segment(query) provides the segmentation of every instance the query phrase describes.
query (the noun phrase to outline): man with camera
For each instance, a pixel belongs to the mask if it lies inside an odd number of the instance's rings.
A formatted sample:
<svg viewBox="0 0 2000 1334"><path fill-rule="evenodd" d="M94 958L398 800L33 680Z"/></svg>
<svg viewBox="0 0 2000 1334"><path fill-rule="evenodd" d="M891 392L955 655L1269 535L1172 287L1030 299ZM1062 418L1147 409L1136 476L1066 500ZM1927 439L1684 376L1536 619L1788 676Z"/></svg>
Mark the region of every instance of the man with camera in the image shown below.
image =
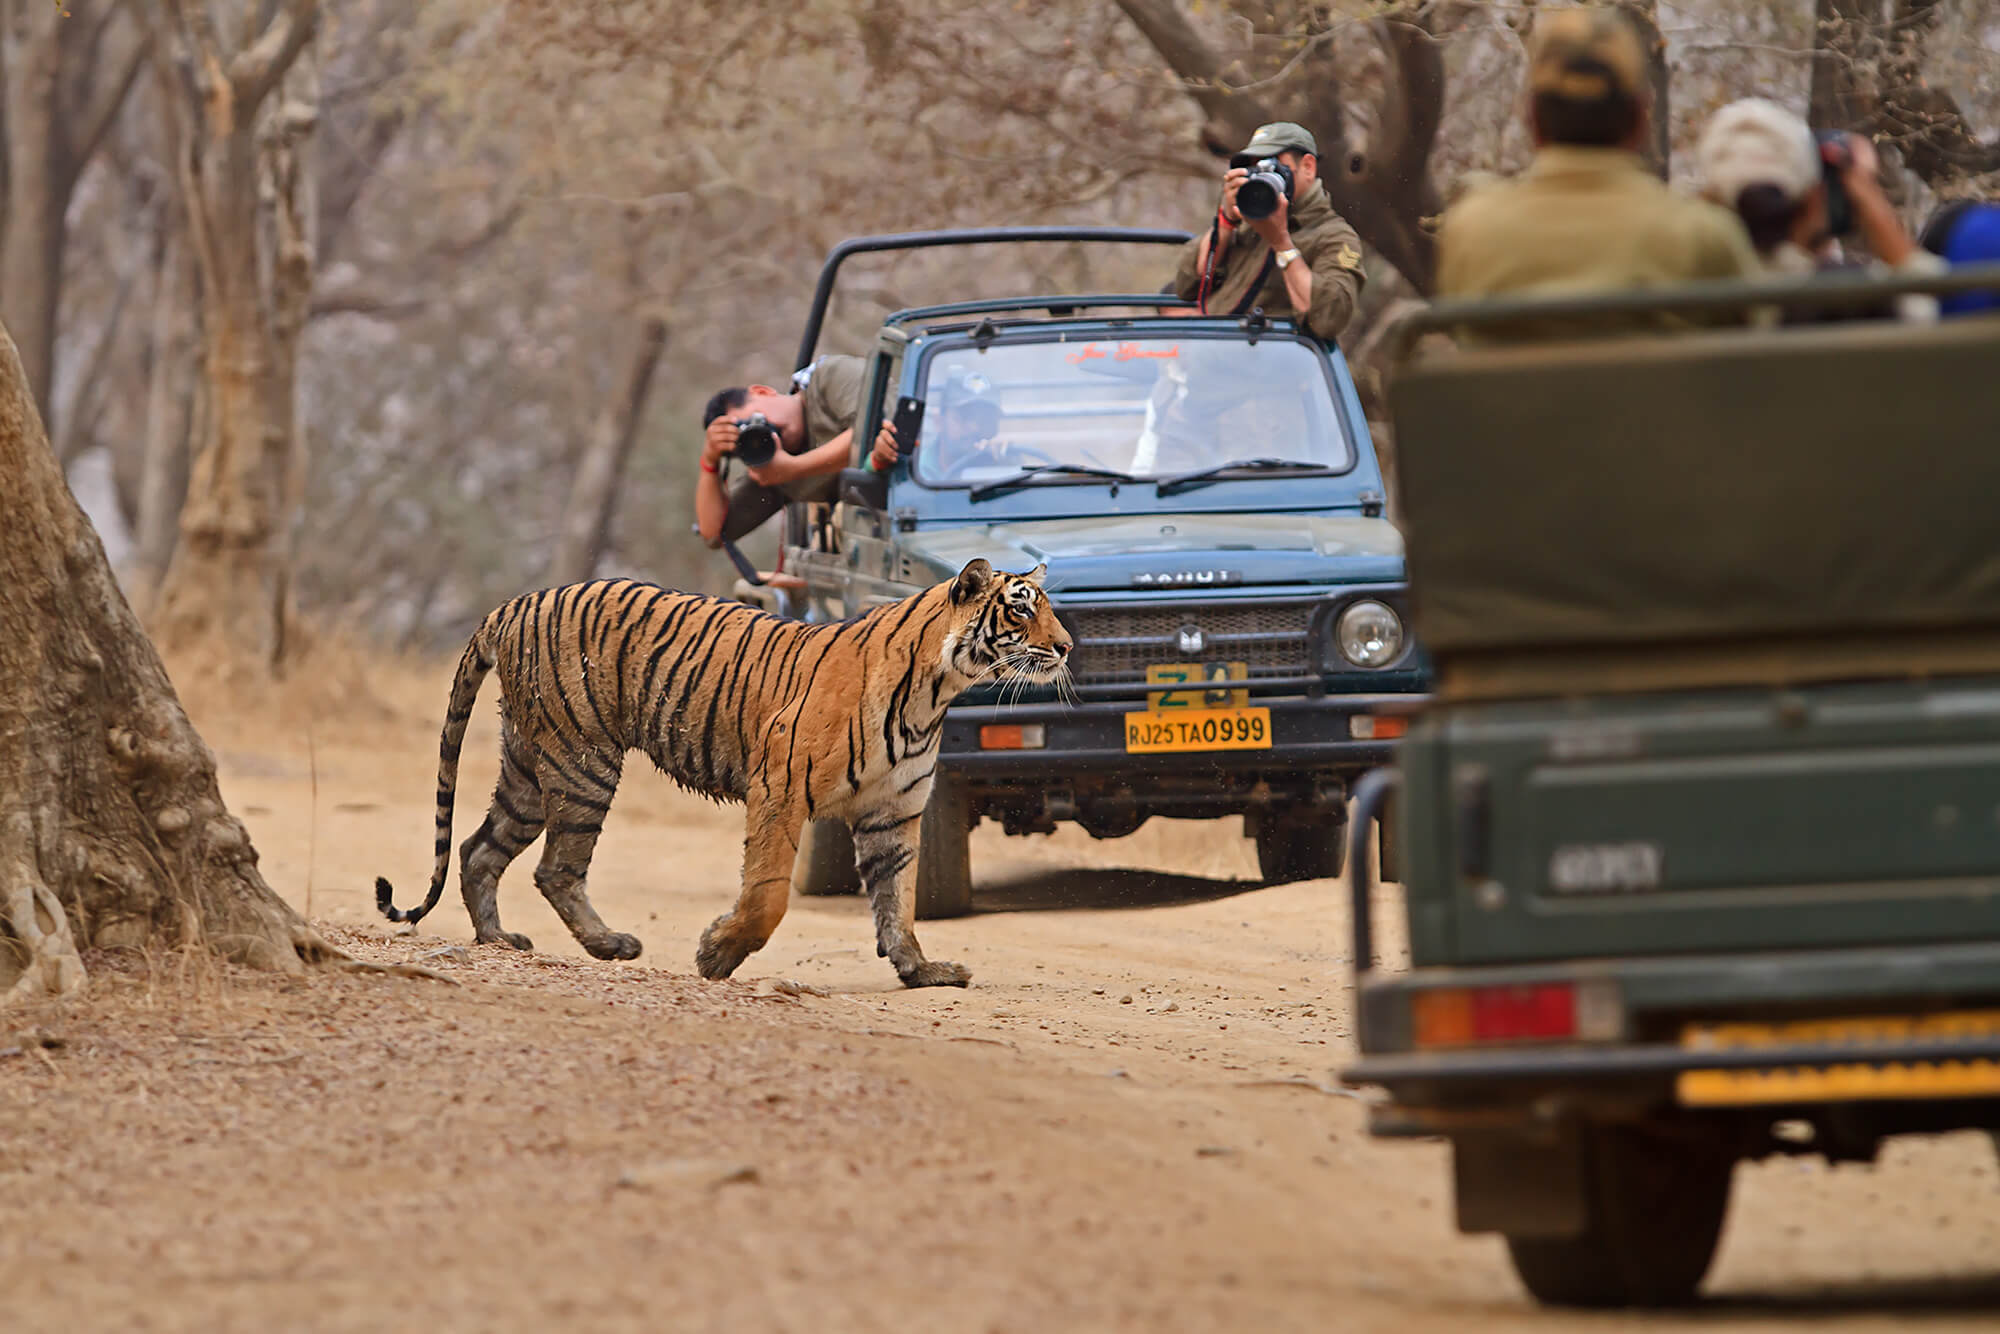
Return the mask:
<svg viewBox="0 0 2000 1334"><path fill-rule="evenodd" d="M1336 213L1318 173L1317 141L1299 124L1279 122L1258 127L1243 151L1233 156L1224 178L1220 207L1207 229L1184 246L1172 290L1202 315L1243 315L1258 307L1270 318L1294 318L1309 332L1330 343L1344 330L1355 310L1363 280L1360 241L1356 231Z"/></svg>
<svg viewBox="0 0 2000 1334"><path fill-rule="evenodd" d="M712 396L702 412L705 435L696 490L697 530L712 549L741 539L781 510L788 501L833 502L838 473L849 464L854 423L859 409L865 364L859 357L826 355L793 376L793 389L785 393L762 383L724 389ZM746 474L724 485L727 460L734 458Z"/></svg>
<svg viewBox="0 0 2000 1334"><path fill-rule="evenodd" d="M1814 131L1796 114L1766 99L1746 97L1717 111L1700 138L1696 156L1705 194L1739 215L1764 266L1771 274L1804 277L1866 268L1841 252L1841 241L1859 236L1878 266L1898 273L1942 272L1944 261L1922 249L1908 233L1881 184L1878 152L1866 136L1837 131ZM1910 322L1933 322L1939 315L1935 297L1907 294L1881 306L1784 313L1785 322L1817 322L1863 318L1900 318Z"/></svg>
<svg viewBox="0 0 2000 1334"><path fill-rule="evenodd" d="M1652 102L1646 49L1636 28L1620 10L1606 6L1542 11L1530 40L1528 119L1537 154L1521 176L1473 189L1446 211L1440 226L1436 294L1453 298L1647 288L1694 280L1754 277L1761 268L1742 223L1714 203L1677 196L1649 169L1639 150L1648 141ZM1482 331L1486 341L1512 341L1604 332L1602 321L1571 327L1545 321ZM1674 316L1634 317L1646 327L1684 323Z"/></svg>

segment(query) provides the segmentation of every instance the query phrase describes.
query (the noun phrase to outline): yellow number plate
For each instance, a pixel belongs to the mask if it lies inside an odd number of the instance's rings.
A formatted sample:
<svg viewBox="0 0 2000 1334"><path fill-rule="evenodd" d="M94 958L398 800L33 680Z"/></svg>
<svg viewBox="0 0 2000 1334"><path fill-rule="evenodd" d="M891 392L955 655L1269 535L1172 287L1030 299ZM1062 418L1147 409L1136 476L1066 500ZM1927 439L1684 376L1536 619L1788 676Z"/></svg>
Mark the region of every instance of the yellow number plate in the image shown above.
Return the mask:
<svg viewBox="0 0 2000 1334"><path fill-rule="evenodd" d="M1861 1063L1684 1072L1677 1079L1677 1100L1692 1107L1860 1100L1984 1097L2000 1094L2000 1062L1976 1059L1963 1061ZM1782 1045L1932 1041L2000 1035L2000 1010L1916 1016L1894 1016L1768 1024L1688 1025L1682 1032L1682 1047L1697 1051L1741 1050Z"/></svg>
<svg viewBox="0 0 2000 1334"><path fill-rule="evenodd" d="M1125 714L1126 750L1130 753L1157 753L1270 748L1272 744L1270 712L1265 706L1248 708L1151 710Z"/></svg>
<svg viewBox="0 0 2000 1334"><path fill-rule="evenodd" d="M1149 692L1146 706L1149 711L1196 708L1247 708L1249 696L1246 688L1230 688L1231 683L1246 681L1250 673L1246 662L1155 664L1147 668L1146 678L1149 685L1172 685L1186 688Z"/></svg>

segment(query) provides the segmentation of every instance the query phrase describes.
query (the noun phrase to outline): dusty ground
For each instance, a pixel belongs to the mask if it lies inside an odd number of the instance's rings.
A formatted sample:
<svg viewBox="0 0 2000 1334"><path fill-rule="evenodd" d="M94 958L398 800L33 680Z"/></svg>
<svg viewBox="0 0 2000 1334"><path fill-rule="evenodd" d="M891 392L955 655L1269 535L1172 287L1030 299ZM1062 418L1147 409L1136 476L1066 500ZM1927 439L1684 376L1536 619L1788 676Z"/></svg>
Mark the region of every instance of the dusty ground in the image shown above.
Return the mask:
<svg viewBox="0 0 2000 1334"><path fill-rule="evenodd" d="M601 845L591 890L607 921L645 941L638 965L583 960L518 863L502 888L502 914L546 953L450 948L470 937L454 886L420 937L389 937L372 911L371 877L387 872L407 905L427 874L440 674L387 690L388 714L338 726L196 708L223 758L225 794L253 829L270 881L363 957L421 960L460 983L344 975L289 982L163 962L102 961L87 999L28 1015L66 1045L0 1062L0 1329L524 1329L1171 1329L1536 1330L1553 1327L1991 1328L2000 1300L2000 1184L1984 1139L1899 1144L1874 1170L1786 1163L1746 1169L1706 1307L1660 1320L1553 1318L1524 1302L1496 1241L1454 1233L1442 1150L1369 1141L1358 1101L1331 1091L1330 1072L1349 1055L1342 899L1329 882L1258 889L1238 829L1159 822L1122 843L977 837L981 913L922 929L929 953L973 967L971 990L904 992L876 957L860 899L798 900L773 943L726 985L689 978L697 931L734 897L741 816L682 795L635 765ZM493 771L491 716L483 709L465 764L460 831L476 820Z"/></svg>

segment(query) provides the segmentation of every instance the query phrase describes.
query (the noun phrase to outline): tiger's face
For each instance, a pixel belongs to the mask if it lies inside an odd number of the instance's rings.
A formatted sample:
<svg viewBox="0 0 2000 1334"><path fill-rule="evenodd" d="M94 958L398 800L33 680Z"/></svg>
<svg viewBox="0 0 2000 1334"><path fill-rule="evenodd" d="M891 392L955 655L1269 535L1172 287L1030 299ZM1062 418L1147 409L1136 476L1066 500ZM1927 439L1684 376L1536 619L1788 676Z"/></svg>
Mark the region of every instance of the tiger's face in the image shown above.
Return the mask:
<svg viewBox="0 0 2000 1334"><path fill-rule="evenodd" d="M1041 582L1046 566L1040 565L1024 575L995 570L986 559L973 559L951 583L950 604L959 617L946 646L946 659L955 671L975 681L989 679L1047 685L1065 677L1072 640L1055 615Z"/></svg>

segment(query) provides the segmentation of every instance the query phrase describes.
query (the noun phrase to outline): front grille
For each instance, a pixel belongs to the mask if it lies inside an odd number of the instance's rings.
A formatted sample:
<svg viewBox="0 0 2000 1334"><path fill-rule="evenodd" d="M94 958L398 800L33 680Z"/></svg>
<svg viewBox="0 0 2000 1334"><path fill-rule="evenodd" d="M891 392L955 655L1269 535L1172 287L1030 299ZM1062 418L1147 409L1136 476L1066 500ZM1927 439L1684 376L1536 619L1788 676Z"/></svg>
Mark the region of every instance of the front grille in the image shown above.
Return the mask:
<svg viewBox="0 0 2000 1334"><path fill-rule="evenodd" d="M1302 676L1314 670L1310 623L1316 602L1298 601L1237 602L1106 608L1058 608L1076 643L1070 660L1073 677L1079 685L1144 684L1147 667L1155 664L1222 661L1246 663L1252 679ZM1181 631L1190 627L1199 628L1205 645L1198 653L1184 650L1180 643Z"/></svg>

